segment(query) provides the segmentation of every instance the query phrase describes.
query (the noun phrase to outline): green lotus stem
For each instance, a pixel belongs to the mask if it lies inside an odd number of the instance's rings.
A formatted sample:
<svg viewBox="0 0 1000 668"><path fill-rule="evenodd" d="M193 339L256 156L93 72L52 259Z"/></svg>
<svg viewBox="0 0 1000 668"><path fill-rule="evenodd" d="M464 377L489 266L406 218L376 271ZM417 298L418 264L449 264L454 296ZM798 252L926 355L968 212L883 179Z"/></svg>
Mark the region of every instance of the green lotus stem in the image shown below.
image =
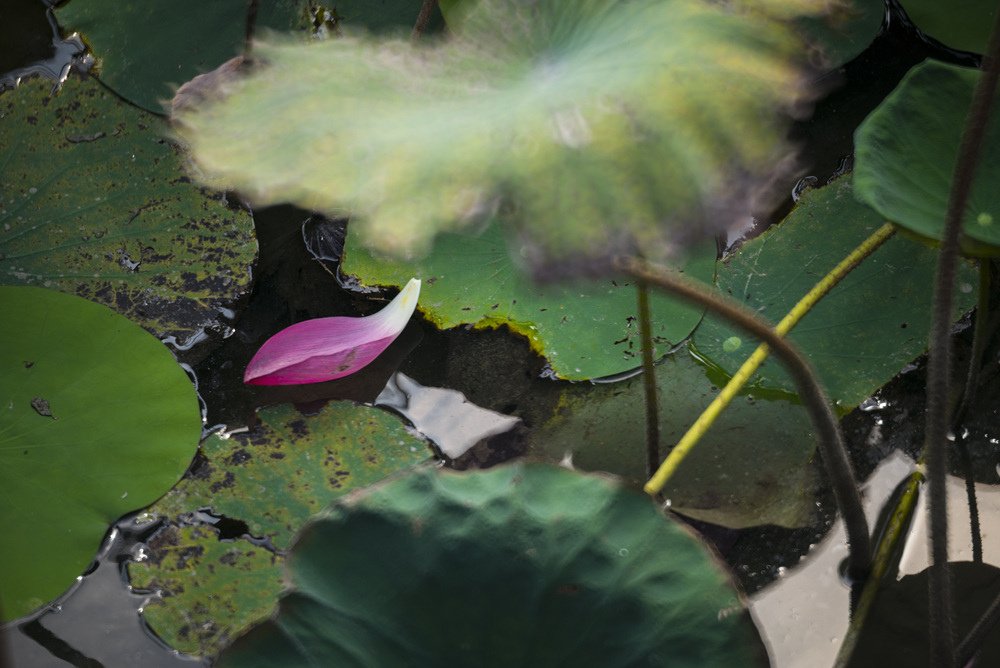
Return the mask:
<svg viewBox="0 0 1000 668"><path fill-rule="evenodd" d="M423 33L430 20L434 10L437 6L439 0L424 0L422 5L411 34L412 39L419 38Z"/></svg>
<svg viewBox="0 0 1000 668"><path fill-rule="evenodd" d="M982 364L982 360L989 334L989 325L991 277L991 270L989 261L981 258L978 262L979 276L979 288L973 334L973 339L969 365L962 396L953 418L953 429L959 429L964 422L969 408L975 396Z"/></svg>
<svg viewBox="0 0 1000 668"><path fill-rule="evenodd" d="M950 335L954 285L959 258L962 221L981 154L986 130L992 109L1000 71L1000 12L997 12L963 132L949 196L936 273L929 349L927 405L924 455L927 463L930 513L930 538L931 566L929 574L930 648L930 664L944 668L955 666L952 593L948 563L946 481L947 471L947 433L950 426L948 403L951 367Z"/></svg>
<svg viewBox="0 0 1000 668"><path fill-rule="evenodd" d="M839 425L824 391L808 363L792 344L773 331L770 325L740 304L735 302L681 277L665 268L635 258L621 257L613 261L616 268L636 279L645 282L673 295L703 306L740 327L767 344L784 364L795 383L800 397L817 431L820 449L833 487L835 497L846 527L850 552L849 561L849 573L857 580L863 580L870 571L871 559L870 536L860 497ZM659 491L648 482L644 490L653 495Z"/></svg>
<svg viewBox="0 0 1000 668"><path fill-rule="evenodd" d="M735 373L726 385L680 439L646 485L658 493L672 477L686 457L769 355L770 350L766 343L762 343ZM822 298L861 262L890 238L895 233L895 226L887 222L864 241L839 263L799 300L784 318L775 326L774 331L778 336L785 336L814 306Z"/></svg>
<svg viewBox="0 0 1000 668"><path fill-rule="evenodd" d="M651 319L648 294L648 285L641 281L636 284L637 295L638 315L642 353L642 362L646 416L646 428L647 478L659 467L659 425L657 391L655 373L653 344L651 332Z"/></svg>
<svg viewBox="0 0 1000 668"><path fill-rule="evenodd" d="M844 668L848 666L861 632L880 586L892 563L899 554L914 512L919 494L919 488L925 477L919 469L911 473L903 491L876 546L871 573L864 585L857 605L852 614L850 624L834 664L835 668Z"/></svg>

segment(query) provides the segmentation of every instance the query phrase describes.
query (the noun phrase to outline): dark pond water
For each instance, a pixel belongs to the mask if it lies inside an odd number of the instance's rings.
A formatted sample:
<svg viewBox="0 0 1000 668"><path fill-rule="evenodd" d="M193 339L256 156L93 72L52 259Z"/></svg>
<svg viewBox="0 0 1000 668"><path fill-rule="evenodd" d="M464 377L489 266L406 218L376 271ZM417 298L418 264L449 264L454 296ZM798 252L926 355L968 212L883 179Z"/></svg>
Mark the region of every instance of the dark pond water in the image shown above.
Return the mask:
<svg viewBox="0 0 1000 668"><path fill-rule="evenodd" d="M261 390L242 385L243 368L259 344L278 329L303 319L345 313L368 314L380 308L387 296L343 289L333 278L344 225L289 207L278 207L254 212L261 250L254 289L238 319L222 330L205 332L203 341L174 343L178 358L192 369L205 407L205 429L238 428L252 423L256 407L293 401L304 412L314 411L330 398L372 402L382 393L382 403L401 407L397 376L395 400L382 392L396 369L420 386L460 391L472 404L521 419L525 427L490 436L451 466L487 466L524 453L521 429L531 429L557 399L556 383L545 377L545 362L532 352L526 341L505 331L475 332L462 329L441 332L415 318L380 361L352 378L306 387ZM834 574L844 554L828 491L820 490L811 527L793 530L774 527L734 530L698 522L690 523L716 546L752 599L755 613L770 645L775 666L830 665L847 622L848 591ZM10 656L15 666L174 666L196 662L164 647L144 625L139 611L151 595L129 590L124 565L129 559L142 559L143 543L156 528L140 516L123 518L110 532L94 565L68 596L32 617L7 626L1 636L0 657ZM850 165L853 129L890 91L909 68L932 52L939 58L968 63L968 58L933 47L894 15L886 28L866 52L833 75L832 91L818 104L813 118L794 127L807 161L801 175L823 183ZM922 442L923 362L919 361L843 421L859 478L872 478L866 495L872 517L912 465L900 453L915 457ZM0 85L31 73L57 78L72 59L85 65L79 42L63 40L41 0L4 0L0 13ZM993 363L969 426L968 443L976 479L983 484L997 484L1000 378ZM407 403L422 430L456 434L460 426L436 416L432 408L416 415L418 389ZM216 524L224 539L240 538L246 525L205 515L199 520ZM970 343L967 329L955 337L960 367ZM454 400L454 395L422 395L425 402ZM799 626L790 623L785 613L798 605ZM990 501L982 504L982 512L1000 512ZM920 569L920 555L910 555L914 572ZM770 218L780 218L788 204ZM784 583L762 590L777 579Z"/></svg>

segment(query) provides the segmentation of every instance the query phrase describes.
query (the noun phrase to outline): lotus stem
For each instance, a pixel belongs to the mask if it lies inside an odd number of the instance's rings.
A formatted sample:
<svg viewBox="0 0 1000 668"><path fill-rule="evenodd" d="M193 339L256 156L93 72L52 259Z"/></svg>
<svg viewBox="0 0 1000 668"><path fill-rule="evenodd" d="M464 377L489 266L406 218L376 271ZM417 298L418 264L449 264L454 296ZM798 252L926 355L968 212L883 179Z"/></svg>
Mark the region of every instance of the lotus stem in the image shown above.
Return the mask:
<svg viewBox="0 0 1000 668"><path fill-rule="evenodd" d="M429 22L438 3L438 0L424 0L422 5L411 34L411 39L417 39L423 34Z"/></svg>
<svg viewBox="0 0 1000 668"><path fill-rule="evenodd" d="M734 374L726 385L679 440L655 474L660 490L669 481L689 453L705 434L769 355L770 350L766 343L762 343ZM778 336L784 336L835 286L867 257L894 235L896 227L887 222L864 241L839 263L799 300L784 318L775 326L774 331Z"/></svg>
<svg viewBox="0 0 1000 668"><path fill-rule="evenodd" d="M957 649L958 661L958 666L966 666L970 664L974 657L990 634L1000 621L1000 594L992 602L984 614L977 622L961 642Z"/></svg>
<svg viewBox="0 0 1000 668"><path fill-rule="evenodd" d="M636 283L638 316L642 354L642 362L646 416L646 431L647 477L650 477L660 464L659 451L659 429L658 406L653 344L651 330L651 318L648 293L648 285L644 282L640 281Z"/></svg>
<svg viewBox="0 0 1000 668"><path fill-rule="evenodd" d="M769 325L743 306L721 296L666 269L635 258L616 258L614 267L630 276L678 297L701 305L742 328L768 345L785 365L796 384L799 395L813 422L818 434L820 447L838 505L846 526L850 551L849 570L851 577L862 581L870 571L871 561L870 537L867 523L839 424L823 390L810 366L793 345L774 332ZM656 494L663 488L655 478L644 486L647 493Z"/></svg>
<svg viewBox="0 0 1000 668"><path fill-rule="evenodd" d="M950 426L948 401L952 362L950 346L951 315L953 308L953 293L959 257L962 220L970 194L976 169L980 160L985 133L992 109L1000 71L997 60L1000 56L1000 12L997 12L961 139L950 190L935 279L932 320L929 349L926 427L924 450L927 463L930 513L930 542L931 564L929 578L930 642L930 664L943 667L955 667L955 657L952 593L948 563L946 480L947 472L947 434Z"/></svg>
<svg viewBox="0 0 1000 668"><path fill-rule="evenodd" d="M924 480L923 474L918 470L911 473L875 549L871 574L864 584L857 605L853 611L848 629L835 661L834 668L846 668L849 664L861 632L881 584L889 569L890 564L895 560L900 551L913 515L919 495L920 486Z"/></svg>

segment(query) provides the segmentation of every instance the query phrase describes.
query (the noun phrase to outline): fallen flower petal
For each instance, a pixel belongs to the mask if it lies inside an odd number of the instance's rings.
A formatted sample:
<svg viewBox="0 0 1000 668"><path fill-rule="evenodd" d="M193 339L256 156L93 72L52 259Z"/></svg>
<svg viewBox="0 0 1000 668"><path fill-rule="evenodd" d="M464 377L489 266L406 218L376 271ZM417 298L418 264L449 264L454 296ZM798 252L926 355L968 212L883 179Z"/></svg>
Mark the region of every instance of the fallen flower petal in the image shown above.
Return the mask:
<svg viewBox="0 0 1000 668"><path fill-rule="evenodd" d="M379 312L365 317L330 317L307 320L283 329L265 342L251 360L244 374L244 382L253 385L286 385L324 382L353 374L370 363L389 346L403 330L415 310L420 290L421 280L411 279L395 298Z"/></svg>

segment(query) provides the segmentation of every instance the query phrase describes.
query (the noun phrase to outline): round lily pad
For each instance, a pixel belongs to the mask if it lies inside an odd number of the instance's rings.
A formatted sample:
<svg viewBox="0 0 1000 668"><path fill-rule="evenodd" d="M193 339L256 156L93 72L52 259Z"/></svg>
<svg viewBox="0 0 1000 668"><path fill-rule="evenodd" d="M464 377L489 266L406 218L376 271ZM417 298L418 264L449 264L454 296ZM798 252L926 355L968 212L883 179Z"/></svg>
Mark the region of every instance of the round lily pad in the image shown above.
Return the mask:
<svg viewBox="0 0 1000 668"><path fill-rule="evenodd" d="M941 240L950 189L963 127L979 71L928 60L910 71L899 85L856 131L855 191L857 197L893 222L924 237ZM963 251L973 255L995 255L1000 253L1000 190L995 186L1000 180L1000 117L993 113L982 146L982 154L963 219Z"/></svg>
<svg viewBox="0 0 1000 668"><path fill-rule="evenodd" d="M483 329L505 326L527 338L535 350L546 358L558 377L575 380L604 377L635 368L641 364L635 285L622 280L580 280L542 285L536 284L516 265L499 226L491 225L480 233L445 233L439 236L430 254L421 260L409 262L376 256L363 247L355 234L349 232L342 266L343 272L357 276L365 284L403 287L412 276L423 279L419 310L442 330L467 324ZM701 319L703 310L654 292L651 299L652 332L661 353L688 336ZM716 259L715 242L690 250L682 269L688 277L708 283L713 281Z"/></svg>
<svg viewBox="0 0 1000 668"><path fill-rule="evenodd" d="M105 304L157 335L188 339L207 326L214 326L249 290L257 247L250 213L228 207L221 194L207 192L192 184L183 169L179 151L163 138L169 130L160 119L126 104L92 78L70 78L54 96L51 81L31 80L0 96L0 258L0 284L33 284L76 294Z"/></svg>
<svg viewBox="0 0 1000 668"><path fill-rule="evenodd" d="M788 336L811 361L831 398L845 411L854 407L895 376L907 364L925 351L929 332L933 276L937 259L933 248L896 234L852 271L805 315ZM791 214L780 224L748 242L718 265L717 284L718 288L774 324L781 320L808 291L863 241L883 225L886 218L856 200L850 177L843 177L828 186L806 191ZM692 337L697 352L730 377L757 348L759 341L709 313ZM747 390L756 395L778 394L795 395L797 388L779 361L770 357L752 377ZM956 295L955 319L975 306L975 270L963 264L960 268L960 284L968 288Z"/></svg>
<svg viewBox="0 0 1000 668"><path fill-rule="evenodd" d="M649 499L607 479L540 464L516 464L468 474L428 469L391 481L336 504L306 527L288 558L292 590L283 596L277 616L238 640L220 658L219 666L307 665L352 666L444 666L591 665L612 668L620 666L765 666L766 654L738 592L710 552L681 525L666 518Z"/></svg>
<svg viewBox="0 0 1000 668"><path fill-rule="evenodd" d="M855 58L870 45L883 25L886 15L886 8L884 0L856 0L848 3L830 3L831 9L827 15L812 17L804 17L797 20L796 25L807 38L820 63L826 68L835 69Z"/></svg>
<svg viewBox="0 0 1000 668"><path fill-rule="evenodd" d="M187 469L201 434L200 407L193 385L167 348L136 325L107 308L84 299L41 288L0 286L0 481L0 527L6 547L0 555L0 592L5 620L25 615L69 588L93 558L110 523L128 511L145 506L167 491Z"/></svg>

